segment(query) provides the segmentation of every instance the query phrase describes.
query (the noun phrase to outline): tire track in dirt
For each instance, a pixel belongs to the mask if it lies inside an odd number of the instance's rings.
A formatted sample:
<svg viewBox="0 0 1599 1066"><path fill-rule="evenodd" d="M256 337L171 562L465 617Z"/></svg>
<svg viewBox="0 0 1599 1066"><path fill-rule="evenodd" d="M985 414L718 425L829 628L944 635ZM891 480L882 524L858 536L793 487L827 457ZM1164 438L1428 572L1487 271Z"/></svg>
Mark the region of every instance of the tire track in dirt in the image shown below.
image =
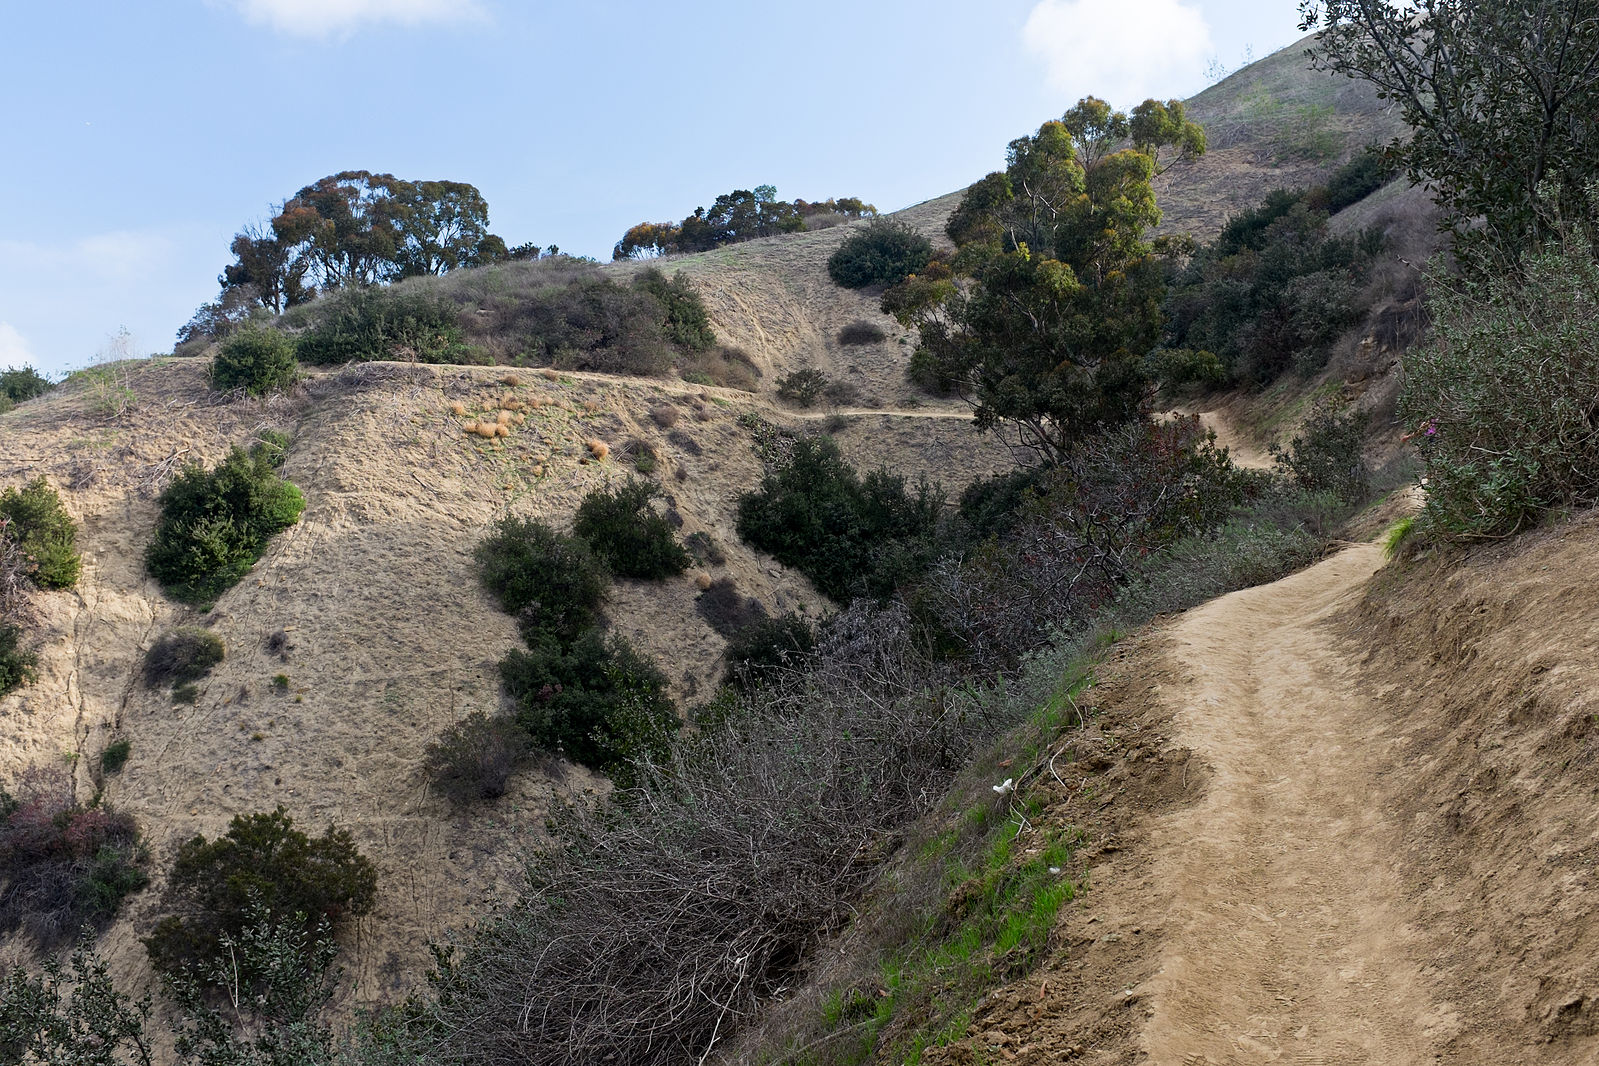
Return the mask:
<svg viewBox="0 0 1599 1066"><path fill-rule="evenodd" d="M1209 771L1203 802L1163 818L1154 831L1156 883L1168 898L1169 934L1163 945L1160 971L1145 987L1153 1010L1142 1039L1148 1062L1161 1066L1213 1066L1276 1062L1315 1064L1413 1064L1433 1061L1436 1049L1458 1026L1448 1006L1436 1002L1414 958L1398 855L1399 827L1391 821L1377 774L1396 742L1373 723L1353 665L1342 661L1321 620L1350 600L1382 563L1380 548L1364 544L1279 582L1229 595L1188 613L1173 627L1167 667L1181 681L1162 695L1176 711L1177 737Z"/></svg>

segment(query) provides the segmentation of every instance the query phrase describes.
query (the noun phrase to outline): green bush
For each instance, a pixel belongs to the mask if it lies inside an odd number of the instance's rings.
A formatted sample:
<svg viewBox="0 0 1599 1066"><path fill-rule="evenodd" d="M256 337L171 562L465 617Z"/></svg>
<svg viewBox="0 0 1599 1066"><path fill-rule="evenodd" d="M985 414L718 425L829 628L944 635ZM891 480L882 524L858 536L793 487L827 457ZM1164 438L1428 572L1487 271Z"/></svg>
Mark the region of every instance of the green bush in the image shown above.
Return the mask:
<svg viewBox="0 0 1599 1066"><path fill-rule="evenodd" d="M225 655L225 647L221 638L207 629L195 627L184 627L165 634L152 645L145 655L143 676L146 686L153 688L168 684L179 685L196 682L208 675L214 666L222 661Z"/></svg>
<svg viewBox="0 0 1599 1066"><path fill-rule="evenodd" d="M1327 212L1334 214L1364 199L1394 179L1401 170L1381 149L1367 148L1331 174L1324 187L1311 193L1311 197L1321 200Z"/></svg>
<svg viewBox="0 0 1599 1066"><path fill-rule="evenodd" d="M657 268L652 267L647 269L634 280L634 285L650 295L659 303L665 314L664 330L668 341L682 349L692 351L704 351L714 347L716 340L707 311L699 295L686 275L680 272L669 279Z"/></svg>
<svg viewBox="0 0 1599 1066"><path fill-rule="evenodd" d="M231 334L223 343L212 364L211 375L213 387L220 390L243 388L250 396L259 396L291 386L297 378L298 370L293 342L280 331L264 327L246 327Z"/></svg>
<svg viewBox="0 0 1599 1066"><path fill-rule="evenodd" d="M574 533L588 542L596 554L607 562L614 573L643 580L658 580L684 571L692 560L677 540L669 521L650 507L651 501L660 496L660 489L649 482L630 477L624 484L593 490L580 502L574 521Z"/></svg>
<svg viewBox="0 0 1599 1066"><path fill-rule="evenodd" d="M59 589L69 588L75 585L80 573L81 559L75 548L76 525L66 511L57 493L42 475L19 490L9 487L0 497L0 534L11 537L31 562L31 578L41 587Z"/></svg>
<svg viewBox="0 0 1599 1066"><path fill-rule="evenodd" d="M310 326L296 338L296 353L300 361L312 365L328 365L352 361L397 360L431 363L486 363L489 359L463 343L457 309L447 301L419 289L402 286L392 287L359 286L348 288L307 307L293 318L307 320Z"/></svg>
<svg viewBox="0 0 1599 1066"><path fill-rule="evenodd" d="M1334 236L1328 228L1326 210L1313 206L1304 194L1277 189L1260 206L1232 217L1214 244L1201 248L1176 278L1167 295L1167 347L1177 351L1214 354L1229 381L1244 384L1266 384L1288 371L1309 372L1323 366L1334 341L1359 322L1367 309L1361 304L1362 275L1383 241L1376 231ZM1215 382L1215 368L1197 359L1171 367L1180 379L1196 373L1205 384Z"/></svg>
<svg viewBox="0 0 1599 1066"><path fill-rule="evenodd" d="M764 477L758 489L739 498L736 529L745 541L804 573L821 593L842 604L859 595L883 599L925 571L935 557L942 497L930 484L922 483L914 494L907 491L903 479L879 470L861 478L829 438L795 440L789 455Z"/></svg>
<svg viewBox="0 0 1599 1066"><path fill-rule="evenodd" d="M673 365L674 347L668 335L671 310L643 287L624 286L595 274L575 277L553 277L550 283L524 293L515 303L501 306L494 317L498 332L512 340L522 354L519 361L565 369L640 376L663 376ZM693 332L692 315L681 302L677 308L677 329L685 339Z"/></svg>
<svg viewBox="0 0 1599 1066"><path fill-rule="evenodd" d="M1364 460L1363 451L1369 417L1366 413L1348 410L1343 404L1325 403L1316 406L1302 428L1286 449L1273 447L1271 453L1280 473L1290 478L1298 489L1307 493L1331 493L1346 504L1362 503L1370 491L1370 471Z"/></svg>
<svg viewBox="0 0 1599 1066"><path fill-rule="evenodd" d="M841 287L855 289L876 285L894 285L925 268L932 258L932 245L929 239L905 224L894 220L878 219L848 237L830 257L827 265L830 278Z"/></svg>
<svg viewBox="0 0 1599 1066"><path fill-rule="evenodd" d="M100 763L103 773L118 773L125 764L131 753L131 739L121 738L112 742L102 751Z"/></svg>
<svg viewBox="0 0 1599 1066"><path fill-rule="evenodd" d="M627 778L631 761L642 756L659 756L669 749L672 735L681 724L663 673L619 636L607 641L598 629L589 629L567 644L546 633L530 637L527 650L513 650L500 666L506 689L517 705L517 722L540 748L561 753L587 766Z"/></svg>
<svg viewBox="0 0 1599 1066"><path fill-rule="evenodd" d="M1400 412L1426 464L1426 526L1448 538L1499 536L1528 527L1550 512L1599 503L1599 436L1594 433L1594 398L1599 395L1599 261L1588 244L1574 239L1565 245L1530 251L1521 262L1521 277L1439 284L1432 297L1433 339L1407 354Z"/></svg>
<svg viewBox="0 0 1599 1066"><path fill-rule="evenodd" d="M330 825L322 837L313 839L294 827L293 820L281 806L272 812L233 817L227 833L211 842L198 835L180 846L160 906L165 915L144 942L154 968L165 975L181 976L216 955L223 936L239 938L254 919L264 913L273 926L310 934L323 920L336 929L344 920L368 914L376 902L377 874L371 862L360 854L349 834ZM241 983L248 987L258 975L240 974Z"/></svg>
<svg viewBox="0 0 1599 1066"><path fill-rule="evenodd" d="M726 681L739 688L749 688L784 671L797 672L806 666L817 641L816 627L806 619L797 615L786 615L759 620L740 629L729 638L726 654Z"/></svg>
<svg viewBox="0 0 1599 1066"><path fill-rule="evenodd" d="M0 696L4 696L19 687L32 682L36 676L37 654L22 645L23 630L15 625L5 624L0 626Z"/></svg>
<svg viewBox="0 0 1599 1066"><path fill-rule="evenodd" d="M43 394L53 388L52 384L32 367L27 365L17 368L9 368L0 372L0 396L11 403L21 403Z"/></svg>
<svg viewBox="0 0 1599 1066"><path fill-rule="evenodd" d="M209 604L239 581L261 556L273 536L297 521L305 506L300 489L276 475L274 463L281 460L281 449L262 442L247 452L235 446L216 468L209 471L199 464L185 466L159 497L161 512L153 541L146 553L146 568L175 600L196 605Z"/></svg>
<svg viewBox="0 0 1599 1066"><path fill-rule="evenodd" d="M598 609L610 582L610 573L603 559L596 555L585 540L560 534L541 522L506 516L476 548L474 554L481 583L497 598L503 611L518 616L526 632L548 631L568 641L596 623Z"/></svg>

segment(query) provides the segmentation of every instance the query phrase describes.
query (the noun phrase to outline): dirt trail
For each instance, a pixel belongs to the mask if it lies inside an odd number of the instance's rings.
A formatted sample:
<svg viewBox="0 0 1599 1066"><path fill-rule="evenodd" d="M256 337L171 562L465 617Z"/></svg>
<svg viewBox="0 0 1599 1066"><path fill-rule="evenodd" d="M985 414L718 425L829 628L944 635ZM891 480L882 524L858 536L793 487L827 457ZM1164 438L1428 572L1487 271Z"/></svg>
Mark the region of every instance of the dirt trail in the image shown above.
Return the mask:
<svg viewBox="0 0 1599 1066"><path fill-rule="evenodd" d="M1357 546L1286 580L1224 597L1186 615L1172 630L1170 675L1182 679L1161 695L1176 711L1177 743L1193 749L1193 772L1209 775L1203 802L1164 818L1154 829L1156 882L1170 898L1160 970L1144 989L1151 1010L1142 1045L1154 1066L1192 1066L1275 1062L1393 1064L1427 1063L1459 1026L1447 1005L1436 1003L1411 951L1414 941L1397 860L1400 829L1382 798L1396 743L1367 711L1354 666L1342 660L1321 621L1355 594L1382 562L1379 547Z"/></svg>

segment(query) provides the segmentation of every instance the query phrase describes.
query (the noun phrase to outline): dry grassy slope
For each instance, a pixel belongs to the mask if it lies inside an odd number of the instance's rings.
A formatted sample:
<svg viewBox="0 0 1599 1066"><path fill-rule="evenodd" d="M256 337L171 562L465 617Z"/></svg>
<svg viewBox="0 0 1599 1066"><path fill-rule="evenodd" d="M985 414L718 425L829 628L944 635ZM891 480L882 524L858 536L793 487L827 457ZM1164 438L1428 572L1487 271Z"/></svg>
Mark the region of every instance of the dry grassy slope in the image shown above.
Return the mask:
<svg viewBox="0 0 1599 1066"><path fill-rule="evenodd" d="M827 277L826 260L844 239L866 222L815 232L762 239L656 262L656 267L690 276L704 297L719 337L747 351L762 373L761 393L770 396L784 373L812 367L858 389L860 407L961 409L958 404L921 395L905 383L904 370L914 340L878 307L878 291L838 289ZM1366 144L1389 140L1402 127L1366 86L1309 70L1302 41L1236 73L1189 100L1190 115L1207 127L1210 149L1198 162L1168 171L1157 184L1165 233L1190 233L1202 241L1213 238L1230 215L1255 204L1272 188L1311 186ZM891 214L947 247L944 225L964 193L955 192ZM888 339L875 345L843 346L836 341L840 328L862 319L882 327ZM974 162L974 176L1004 166L1004 145L995 143L991 157ZM624 277L643 269L646 264L618 263L605 268ZM1389 226L1392 216L1372 221Z"/></svg>
<svg viewBox="0 0 1599 1066"><path fill-rule="evenodd" d="M570 375L558 384L533 375L515 392L553 401L512 438L493 443L466 438L445 408L451 399L482 409L507 392L493 369L372 364L318 375L288 398L223 403L207 391L201 364L166 360L133 369L134 410L111 420L95 412L83 385L69 386L0 418L0 483L48 475L83 528L85 572L79 590L46 595L40 682L0 703L0 781L29 763L73 760L85 796L94 790L98 753L113 734L133 738L133 758L105 789L146 826L159 870L187 835L222 831L230 815L284 805L313 830L333 819L350 828L383 872L379 914L363 923L346 958L355 999L373 1001L414 985L422 970L425 938L459 922L514 875L519 841L535 839L550 801L595 784L572 770L525 774L513 794L489 812L460 817L430 794L417 769L423 747L445 724L500 700L494 664L515 642L514 627L475 585L468 552L490 522L508 511L565 523L584 490L623 472L620 463L586 464L581 440L596 435L616 448L633 435L663 448L662 479L688 532L707 530L728 550L726 573L773 608L821 610L821 600L803 580L740 546L732 528L732 499L759 475L736 413L753 406L782 419L756 397L669 383ZM958 485L1007 462L990 442L972 436L957 405L914 397L902 383L909 338L876 310L876 295L840 291L826 279L825 263L847 228L740 245L663 264L689 273L704 292L720 335L746 348L764 371L763 392L790 370L812 365L858 387L863 410L848 415L837 435L854 461ZM253 574L205 616L231 649L193 707L177 707L136 681L143 650L166 628L198 620L143 577L142 554L156 519L154 498L179 461L216 459L266 425L295 434L285 473L305 490L309 506L300 524L276 540ZM1200 95L1193 107L1212 129L1212 153L1162 179L1167 224L1208 236L1224 217L1273 186L1311 179L1368 137L1370 101L1305 76L1295 56L1283 52ZM617 628L667 665L685 699L704 689L724 645L694 614L691 578L656 586L619 585L609 612ZM137 940L156 894L142 894L105 942L120 971L141 974ZM937 239L958 192L898 213ZM1310 154L1295 140L1306 104L1337 108L1316 118L1342 139L1318 141ZM890 336L879 346L839 347L836 332L857 318L878 322ZM682 406L681 439L671 441L646 415L659 402ZM265 638L282 628L292 641L286 662L264 649ZM538 457L549 456L547 477L530 475ZM974 172L1001 165L1000 145ZM291 678L287 694L272 690L276 673ZM885 413L914 406L916 418Z"/></svg>
<svg viewBox="0 0 1599 1066"><path fill-rule="evenodd" d="M515 873L519 840L537 833L552 796L594 785L582 772L554 768L525 774L513 794L490 811L460 817L430 793L417 768L424 747L447 723L500 702L496 663L516 642L515 626L476 585L468 553L494 519L510 511L565 525L584 491L625 474L621 448L633 437L661 449L660 477L686 533L704 529L727 550L727 565L713 569L774 608L819 613L824 604L804 580L741 546L733 530L733 499L760 476L748 433L736 420L753 402L745 394L580 374L553 381L527 372L513 389L495 369L369 364L317 375L287 398L223 402L207 390L204 363L169 359L133 368L134 409L109 421L94 412L84 387L71 385L0 418L0 481L10 485L44 473L81 525L85 567L79 590L47 595L40 681L3 701L0 782L29 764L74 758L85 798L94 791L98 754L114 734L132 738L133 754L124 771L104 783L108 798L140 818L161 868L178 842L197 832L215 835L233 814L283 805L312 829L333 821L350 828L383 872L380 914L364 923L348 961L363 1001L412 987L425 961L425 939L458 922ZM265 425L294 434L285 474L302 488L309 503L301 522L275 540L256 570L203 617L169 602L143 574L142 555L156 520L155 496L179 461L214 461ZM685 701L706 692L725 644L695 614L693 574L658 585L619 584L608 612L614 626L665 666ZM872 415L848 418L839 438L856 461L954 482L997 468L1005 458L957 422ZM137 681L143 650L166 628L197 621L210 625L230 648L193 707L175 706ZM446 405L493 411L507 393L546 402L512 437L492 442L466 436ZM107 940L120 967L138 972L136 929L145 928L154 893L145 893ZM683 413L670 437L648 414L663 403ZM281 628L291 640L286 662L265 649L266 639ZM591 463L583 442L594 437L611 445L611 460ZM286 693L271 685L279 672L291 678Z"/></svg>

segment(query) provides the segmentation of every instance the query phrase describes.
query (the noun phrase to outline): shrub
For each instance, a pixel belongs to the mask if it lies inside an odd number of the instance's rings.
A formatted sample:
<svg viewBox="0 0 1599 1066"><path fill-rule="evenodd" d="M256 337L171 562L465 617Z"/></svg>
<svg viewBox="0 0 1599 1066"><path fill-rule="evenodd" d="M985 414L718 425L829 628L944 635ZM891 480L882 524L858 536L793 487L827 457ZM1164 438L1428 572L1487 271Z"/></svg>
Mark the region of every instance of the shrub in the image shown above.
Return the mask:
<svg viewBox="0 0 1599 1066"><path fill-rule="evenodd" d="M528 749L528 736L515 722L491 717L480 711L445 729L424 755L424 768L436 788L455 804L464 804L501 797L517 765Z"/></svg>
<svg viewBox="0 0 1599 1066"><path fill-rule="evenodd" d="M663 429L670 429L676 425L680 419L681 413L677 407L671 404L661 404L651 408L650 415L657 426Z"/></svg>
<svg viewBox="0 0 1599 1066"><path fill-rule="evenodd" d="M293 342L280 331L265 327L246 327L231 334L222 344L212 363L211 376L213 387L222 390L242 388L251 396L259 396L291 386L297 378L298 370Z"/></svg>
<svg viewBox="0 0 1599 1066"><path fill-rule="evenodd" d="M608 563L612 571L623 576L646 580L658 580L683 571L691 563L688 554L677 541L670 523L650 507L651 501L660 496L660 490L649 482L630 477L625 484L591 491L580 503L574 521L574 533L588 542L596 554Z"/></svg>
<svg viewBox="0 0 1599 1066"><path fill-rule="evenodd" d="M743 495L738 502L737 529L742 539L805 574L821 593L842 604L859 595L886 598L904 583L922 574L935 558L942 496L924 481L914 494L907 492L903 479L879 470L861 478L829 438L795 440L787 457L779 460L756 491Z"/></svg>
<svg viewBox="0 0 1599 1066"><path fill-rule="evenodd" d="M626 777L631 761L644 756L659 757L669 748L671 737L680 724L664 675L620 636L607 640L593 627L567 643L547 634L526 634L529 648L513 650L500 665L507 692L517 704L517 722L540 748L562 754L586 766Z"/></svg>
<svg viewBox="0 0 1599 1066"><path fill-rule="evenodd" d="M1226 380L1227 372L1219 358L1213 352L1162 348L1151 353L1153 375L1163 388L1178 390L1190 387L1211 387L1220 385Z"/></svg>
<svg viewBox="0 0 1599 1066"><path fill-rule="evenodd" d="M747 689L781 674L796 674L806 667L817 640L816 628L807 620L797 615L784 615L776 618L765 618L748 625L730 636L726 653L726 681L738 687Z"/></svg>
<svg viewBox="0 0 1599 1066"><path fill-rule="evenodd" d="M732 637L735 633L767 620L767 612L759 600L741 594L731 577L722 577L713 582L696 597L696 612L722 637Z"/></svg>
<svg viewBox="0 0 1599 1066"><path fill-rule="evenodd" d="M805 369L790 373L778 382L777 393L779 397L798 406L807 408L813 405L829 387L830 380L825 373L815 369Z"/></svg>
<svg viewBox="0 0 1599 1066"><path fill-rule="evenodd" d="M353 286L306 307L290 320L307 320L310 326L296 338L295 350L300 361L313 365L328 365L352 361L399 360L432 363L481 363L489 360L463 342L456 309L447 301L421 290L404 286L385 287Z"/></svg>
<svg viewBox="0 0 1599 1066"><path fill-rule="evenodd" d="M674 348L668 336L667 318L670 312L644 288L619 285L597 274L561 278L523 295L517 302L503 306L494 318L500 334L512 338L530 363L566 369L643 376L663 376L672 365Z"/></svg>
<svg viewBox="0 0 1599 1066"><path fill-rule="evenodd" d="M57 493L42 475L19 490L9 487L0 497L0 536L11 537L30 561L30 576L41 587L59 589L70 588L77 582L82 561L75 548L76 525L66 511Z"/></svg>
<svg viewBox="0 0 1599 1066"><path fill-rule="evenodd" d="M686 354L677 361L683 380L695 384L731 388L751 393L757 389L760 372L746 352L735 347L719 345L707 351Z"/></svg>
<svg viewBox="0 0 1599 1066"><path fill-rule="evenodd" d="M1331 493L1346 504L1361 503L1369 493L1370 473L1363 456L1364 441L1370 418L1365 412L1350 411L1343 404L1325 403L1316 406L1299 433L1285 449L1273 446L1271 453L1280 473L1290 478L1301 491L1309 493Z"/></svg>
<svg viewBox="0 0 1599 1066"><path fill-rule="evenodd" d="M16 368L9 368L0 372L0 397L14 404L21 403L41 395L53 388L52 384L32 367L26 365Z"/></svg>
<svg viewBox="0 0 1599 1066"><path fill-rule="evenodd" d="M880 343L887 339L887 332L876 324L865 320L857 320L842 328L837 337L838 343L845 346L856 346Z"/></svg>
<svg viewBox="0 0 1599 1066"><path fill-rule="evenodd" d="M377 873L370 861L360 854L349 834L330 825L321 838L308 838L281 806L272 812L233 817L227 833L211 842L198 835L181 845L160 903L165 915L144 942L155 970L167 975L183 975L217 954L224 936L238 939L255 918L263 917L274 927L310 934L323 920L335 929L347 918L369 914L376 900ZM254 985L260 974L239 974L243 987Z"/></svg>
<svg viewBox="0 0 1599 1066"><path fill-rule="evenodd" d="M1599 395L1599 267L1592 248L1574 238L1565 245L1530 251L1521 263L1522 276L1440 284L1433 297L1433 339L1407 355L1400 411L1426 463L1426 525L1448 538L1499 536L1529 526L1551 511L1599 503L1599 437L1593 431L1594 397Z"/></svg>
<svg viewBox="0 0 1599 1066"><path fill-rule="evenodd" d="M828 260L829 277L841 287L855 289L875 285L893 285L922 270L932 258L931 241L902 222L877 218L861 230L849 235Z"/></svg>
<svg viewBox="0 0 1599 1066"><path fill-rule="evenodd" d="M100 763L103 773L118 773L125 764L131 753L131 739L121 738L112 742L102 751Z"/></svg>
<svg viewBox="0 0 1599 1066"><path fill-rule="evenodd" d="M708 313L699 295L686 275L679 271L669 281L659 269L651 267L635 278L634 285L646 292L658 302L665 314L664 330L667 339L682 350L703 351L714 347L715 337Z"/></svg>
<svg viewBox="0 0 1599 1066"><path fill-rule="evenodd" d="M611 580L605 560L595 554L585 540L560 534L541 522L508 516L500 521L474 551L481 583L497 598L503 611L518 616L525 631L548 631L564 639L572 639L596 623L598 608Z"/></svg>
<svg viewBox="0 0 1599 1066"><path fill-rule="evenodd" d="M1312 196L1323 201L1323 205L1329 213L1335 214L1371 195L1397 176L1401 170L1381 149L1367 148L1330 175L1323 189L1313 192Z"/></svg>
<svg viewBox="0 0 1599 1066"><path fill-rule="evenodd" d="M83 806L76 801L70 775L66 770L32 767L21 774L14 797L0 790L0 931L24 930L44 941L75 931L82 923L102 924L114 916L124 898L146 884L145 851L132 817L103 805Z"/></svg>
<svg viewBox="0 0 1599 1066"><path fill-rule="evenodd" d="M36 676L37 654L22 645L23 631L19 626L4 623L0 628L0 696L4 696L20 686L33 682Z"/></svg>
<svg viewBox="0 0 1599 1066"><path fill-rule="evenodd" d="M710 534L703 531L696 531L685 537L685 545L696 560L705 565L722 566L726 564L727 558L722 548Z"/></svg>
<svg viewBox="0 0 1599 1066"><path fill-rule="evenodd" d="M299 488L277 476L273 463L282 453L260 443L247 452L235 446L215 469L208 471L198 463L184 467L159 497L161 516L146 556L146 567L174 599L193 605L209 604L243 577L261 556L272 536L296 522L305 505Z"/></svg>
<svg viewBox="0 0 1599 1066"><path fill-rule="evenodd" d="M221 638L207 629L195 627L184 627L165 634L152 645L145 655L143 677L146 686L153 688L168 684L179 685L199 681L209 674L213 667L222 661L225 655L225 647Z"/></svg>
<svg viewBox="0 0 1599 1066"><path fill-rule="evenodd" d="M1167 346L1173 350L1215 354L1230 381L1264 385L1290 369L1308 373L1324 364L1332 343L1363 316L1360 285L1366 266L1382 245L1381 235L1375 231L1338 236L1328 231L1326 211L1313 207L1302 194L1277 189L1261 205L1232 218L1214 243L1199 250L1171 287L1167 299ZM1214 372L1208 361L1187 360L1171 369L1202 373L1208 383Z"/></svg>

